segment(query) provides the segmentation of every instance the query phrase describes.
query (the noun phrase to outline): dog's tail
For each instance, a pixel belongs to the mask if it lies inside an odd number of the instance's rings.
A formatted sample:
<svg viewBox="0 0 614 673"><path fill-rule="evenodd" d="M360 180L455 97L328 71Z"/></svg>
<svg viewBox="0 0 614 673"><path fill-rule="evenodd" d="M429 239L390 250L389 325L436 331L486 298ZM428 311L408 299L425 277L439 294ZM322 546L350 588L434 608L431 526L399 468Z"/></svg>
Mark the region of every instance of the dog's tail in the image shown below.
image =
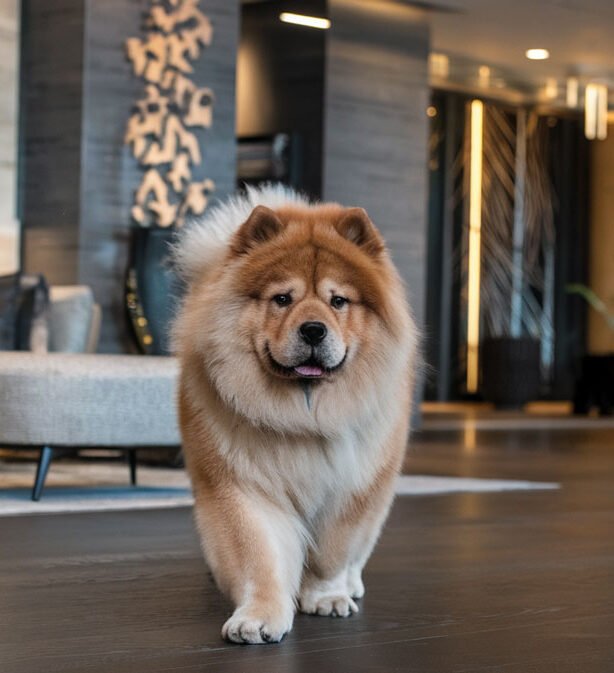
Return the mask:
<svg viewBox="0 0 614 673"><path fill-rule="evenodd" d="M274 209L290 204L308 205L308 199L282 184L269 183L260 187L246 187L245 193L233 196L213 207L202 217L187 224L179 236L173 250L174 265L183 279L188 282L201 275L214 264L226 255L231 238L248 217L256 206L261 205Z"/></svg>

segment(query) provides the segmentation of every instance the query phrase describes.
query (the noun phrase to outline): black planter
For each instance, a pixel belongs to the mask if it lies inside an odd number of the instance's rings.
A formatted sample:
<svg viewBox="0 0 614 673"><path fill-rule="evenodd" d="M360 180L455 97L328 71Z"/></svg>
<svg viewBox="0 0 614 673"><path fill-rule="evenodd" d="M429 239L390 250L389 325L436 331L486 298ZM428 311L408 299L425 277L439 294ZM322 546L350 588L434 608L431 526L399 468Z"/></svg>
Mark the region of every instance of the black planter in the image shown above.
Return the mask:
<svg viewBox="0 0 614 673"><path fill-rule="evenodd" d="M502 337L485 339L481 346L481 391L484 399L495 404L498 408L518 408L530 401L538 398L540 391L540 341L529 338L520 338Z"/></svg>
<svg viewBox="0 0 614 673"><path fill-rule="evenodd" d="M145 354L165 355L170 353L170 325L176 309L180 291L178 280L169 263L170 246L176 235L176 228L144 227L132 227L129 262L126 280L126 289L125 300L129 324L138 350Z"/></svg>
<svg viewBox="0 0 614 673"><path fill-rule="evenodd" d="M605 355L588 355L583 357L581 365L580 375L576 383L574 395L574 414L588 414L594 406L598 408L601 415L611 415L614 410L614 353Z"/></svg>

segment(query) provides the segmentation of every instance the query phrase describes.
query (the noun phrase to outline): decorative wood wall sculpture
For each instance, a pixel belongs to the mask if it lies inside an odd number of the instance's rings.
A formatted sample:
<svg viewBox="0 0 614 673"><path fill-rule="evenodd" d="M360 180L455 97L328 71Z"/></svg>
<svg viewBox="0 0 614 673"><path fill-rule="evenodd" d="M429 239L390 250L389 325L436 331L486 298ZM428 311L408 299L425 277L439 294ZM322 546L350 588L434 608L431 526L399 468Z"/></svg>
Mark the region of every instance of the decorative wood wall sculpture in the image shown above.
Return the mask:
<svg viewBox="0 0 614 673"><path fill-rule="evenodd" d="M132 217L141 226L181 226L189 214L201 214L206 208L209 195L216 188L212 180L192 181L192 167L202 164L202 156L197 130L211 127L214 96L212 89L197 86L190 77L193 72L192 62L199 58L212 39L212 28L208 18L199 10L199 0L151 0L151 8L145 19L145 37L126 39L126 51L135 75L146 81L144 97L136 102L128 122L124 140L145 171L140 185L135 194Z"/></svg>

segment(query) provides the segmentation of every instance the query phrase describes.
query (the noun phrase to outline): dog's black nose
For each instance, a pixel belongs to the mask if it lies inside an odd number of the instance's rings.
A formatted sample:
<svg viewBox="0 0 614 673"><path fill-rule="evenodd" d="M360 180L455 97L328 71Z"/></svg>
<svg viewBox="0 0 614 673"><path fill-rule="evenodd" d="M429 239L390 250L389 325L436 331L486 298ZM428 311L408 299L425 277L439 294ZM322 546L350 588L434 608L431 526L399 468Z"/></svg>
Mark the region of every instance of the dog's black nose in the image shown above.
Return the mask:
<svg viewBox="0 0 614 673"><path fill-rule="evenodd" d="M303 340L308 344L312 346L315 346L321 342L325 337L327 333L327 328L322 322L304 322L299 328L299 332Z"/></svg>

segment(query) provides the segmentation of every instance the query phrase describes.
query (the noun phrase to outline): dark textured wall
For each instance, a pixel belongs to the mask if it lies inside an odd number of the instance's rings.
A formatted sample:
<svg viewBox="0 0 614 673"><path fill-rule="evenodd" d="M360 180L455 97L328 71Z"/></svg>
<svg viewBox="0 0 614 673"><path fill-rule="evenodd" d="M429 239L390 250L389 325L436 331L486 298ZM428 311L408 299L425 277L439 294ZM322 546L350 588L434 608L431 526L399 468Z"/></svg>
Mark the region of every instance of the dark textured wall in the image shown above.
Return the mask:
<svg viewBox="0 0 614 673"><path fill-rule="evenodd" d="M79 260L78 281L91 286L103 309L100 351L121 351L127 349L127 335L123 307L123 287L129 242L130 211L134 189L138 186L141 173L128 148L123 145L125 127L133 101L142 96L143 82L133 75L125 56L124 42L127 37L140 36L141 17L148 5L147 0L86 0L86 36L84 53L83 108L81 136L80 208L79 217Z"/></svg>
<svg viewBox="0 0 614 673"><path fill-rule="evenodd" d="M22 49L22 123L21 192L22 222L24 229L25 267L27 271L44 272L56 283L72 283L78 279L80 195L81 136L83 77L83 40L85 20L83 3L76 0L23 0Z"/></svg>
<svg viewBox="0 0 614 673"><path fill-rule="evenodd" d="M429 39L428 27L421 13L396 0L329 0L329 17L333 25L327 33L324 145L324 199L365 207L383 234L407 286L418 322L422 325L426 268L427 145L428 129L426 111L429 93L427 62Z"/></svg>
<svg viewBox="0 0 614 673"><path fill-rule="evenodd" d="M100 351L123 351L127 345L122 303L123 282L127 260L131 199L140 179L140 170L122 139L133 101L143 93L144 83L134 76L124 54L124 40L141 34L142 16L151 3L144 0L25 0L24 85L27 93L24 126L24 187L25 269L45 273L51 283L82 283L91 285L104 311ZM212 178L217 186L216 199L235 189L235 64L238 34L238 1L208 0L201 5L214 27L213 42L194 66L194 82L213 88L216 98L213 127L204 133L203 164L193 175Z"/></svg>

